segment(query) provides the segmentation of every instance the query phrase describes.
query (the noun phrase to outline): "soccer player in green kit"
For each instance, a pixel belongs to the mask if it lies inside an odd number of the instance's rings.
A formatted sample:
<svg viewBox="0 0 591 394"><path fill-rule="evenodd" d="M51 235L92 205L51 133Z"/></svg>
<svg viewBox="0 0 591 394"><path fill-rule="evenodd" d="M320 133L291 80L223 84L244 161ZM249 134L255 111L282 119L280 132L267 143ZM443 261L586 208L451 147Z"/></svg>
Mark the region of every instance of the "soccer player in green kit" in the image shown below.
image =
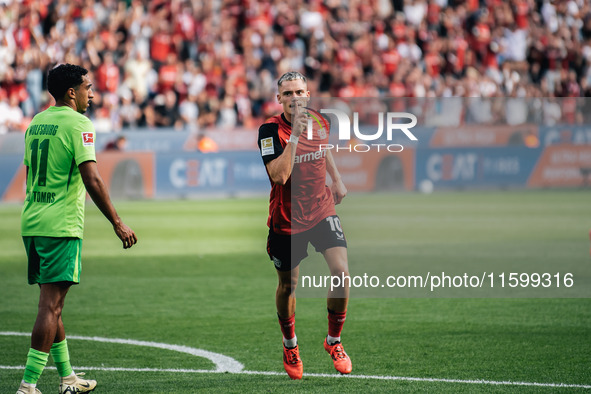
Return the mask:
<svg viewBox="0 0 591 394"><path fill-rule="evenodd" d="M40 288L38 312L33 331L23 379L16 394L41 393L35 386L51 354L60 376L59 393L80 393L92 391L96 386L96 381L83 379L72 371L61 313L66 295L71 285L78 284L80 280L85 198L87 192L104 215L111 223L124 248L129 248L137 242L136 234L121 221L111 201L107 190L97 169L94 144L95 132L91 121L84 115L94 96L88 70L75 65L63 64L49 71L47 82L49 93L56 99L56 104L35 116L25 134L25 151L24 160L27 176L26 198L23 206L21 227L23 239L28 258L28 284L38 284Z"/></svg>

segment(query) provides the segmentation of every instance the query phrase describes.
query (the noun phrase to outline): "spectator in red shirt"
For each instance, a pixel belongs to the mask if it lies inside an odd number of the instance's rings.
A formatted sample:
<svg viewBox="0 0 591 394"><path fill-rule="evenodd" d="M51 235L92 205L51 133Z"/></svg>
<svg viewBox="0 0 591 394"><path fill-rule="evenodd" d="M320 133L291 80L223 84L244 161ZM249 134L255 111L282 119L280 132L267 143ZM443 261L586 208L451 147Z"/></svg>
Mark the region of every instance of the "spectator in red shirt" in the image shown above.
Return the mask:
<svg viewBox="0 0 591 394"><path fill-rule="evenodd" d="M172 90L179 76L179 63L177 63L177 57L175 53L169 53L167 57L167 61L165 65L161 66L158 75L158 88L160 93L164 93L170 90Z"/></svg>
<svg viewBox="0 0 591 394"><path fill-rule="evenodd" d="M388 50L381 54L381 59L384 65L384 71L387 77L391 77L396 71L400 62L401 57L397 49L394 41L390 39L388 46Z"/></svg>
<svg viewBox="0 0 591 394"><path fill-rule="evenodd" d="M104 52L102 64L99 67L96 73L96 77L97 91L102 92L115 93L119 87L120 81L120 71L118 66L114 63L113 56L112 52Z"/></svg>
<svg viewBox="0 0 591 394"><path fill-rule="evenodd" d="M152 60L155 62L157 70L161 64L165 63L169 54L173 52L173 45L172 34L170 34L170 24L165 20L161 20L156 26L156 30L150 41L150 53Z"/></svg>

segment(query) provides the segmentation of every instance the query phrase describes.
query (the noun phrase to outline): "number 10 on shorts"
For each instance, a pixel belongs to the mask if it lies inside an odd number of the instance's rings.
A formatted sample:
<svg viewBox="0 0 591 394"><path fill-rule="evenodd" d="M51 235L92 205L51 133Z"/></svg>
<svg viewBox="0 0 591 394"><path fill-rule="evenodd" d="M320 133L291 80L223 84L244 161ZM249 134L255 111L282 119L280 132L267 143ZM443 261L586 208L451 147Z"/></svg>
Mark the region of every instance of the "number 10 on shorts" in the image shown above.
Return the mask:
<svg viewBox="0 0 591 394"><path fill-rule="evenodd" d="M326 218L326 221L330 224L331 230L332 231L336 233L338 239L344 239L344 236L339 217L335 216L330 216Z"/></svg>

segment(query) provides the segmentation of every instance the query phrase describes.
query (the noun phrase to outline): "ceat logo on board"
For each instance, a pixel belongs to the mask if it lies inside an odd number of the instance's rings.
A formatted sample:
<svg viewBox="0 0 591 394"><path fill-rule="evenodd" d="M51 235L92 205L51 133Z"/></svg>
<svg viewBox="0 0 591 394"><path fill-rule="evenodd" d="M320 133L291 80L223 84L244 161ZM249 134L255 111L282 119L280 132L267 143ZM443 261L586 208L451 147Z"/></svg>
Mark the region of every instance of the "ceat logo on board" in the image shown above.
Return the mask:
<svg viewBox="0 0 591 394"><path fill-rule="evenodd" d="M94 134L91 132L83 132L82 135L83 141L83 145L86 146L90 146L94 145Z"/></svg>

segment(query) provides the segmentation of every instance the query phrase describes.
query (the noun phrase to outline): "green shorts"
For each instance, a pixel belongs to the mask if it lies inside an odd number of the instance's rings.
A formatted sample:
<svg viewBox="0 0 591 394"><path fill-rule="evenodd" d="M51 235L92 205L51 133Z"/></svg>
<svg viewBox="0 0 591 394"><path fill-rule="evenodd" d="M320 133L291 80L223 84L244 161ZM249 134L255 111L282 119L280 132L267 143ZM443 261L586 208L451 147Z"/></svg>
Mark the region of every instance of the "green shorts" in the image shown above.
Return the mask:
<svg viewBox="0 0 591 394"><path fill-rule="evenodd" d="M72 282L76 284L80 282L82 238L59 237L23 236L23 240L28 258L28 284L37 284L61 282Z"/></svg>

